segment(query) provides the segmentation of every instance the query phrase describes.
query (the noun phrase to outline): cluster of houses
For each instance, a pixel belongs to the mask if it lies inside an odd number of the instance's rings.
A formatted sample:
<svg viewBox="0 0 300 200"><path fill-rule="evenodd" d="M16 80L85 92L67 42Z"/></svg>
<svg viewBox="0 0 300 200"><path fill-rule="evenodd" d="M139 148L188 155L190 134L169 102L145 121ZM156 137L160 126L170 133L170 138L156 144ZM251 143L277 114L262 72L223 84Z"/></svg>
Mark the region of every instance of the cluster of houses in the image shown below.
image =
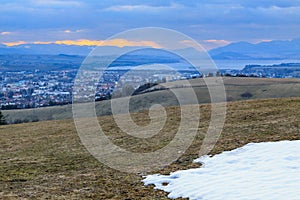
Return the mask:
<svg viewBox="0 0 300 200"><path fill-rule="evenodd" d="M42 71L38 70L30 71L20 71L0 72L0 107L2 110L9 109L15 109L34 108L58 105L63 105L72 103L72 99L74 83L78 70L72 69L73 70L51 71ZM109 99L113 93L128 83L136 90L140 85L151 82L162 82L199 77L201 76L192 72L184 72L180 74L176 73L171 74L157 71L155 73L147 71L135 71L134 74L128 74L126 70L108 70L103 74L102 78L99 78L99 74L95 73L89 77L83 78L83 81L76 89L80 91L86 91L91 90L96 92L89 94L89 98L100 100Z"/></svg>
<svg viewBox="0 0 300 200"><path fill-rule="evenodd" d="M68 71L53 71L49 72L36 70L37 71L28 71L8 72L4 72L0 73L0 103L1 109L13 109L34 108L55 105L67 104L71 102L72 96L72 91L73 81L76 71L72 70Z"/></svg>

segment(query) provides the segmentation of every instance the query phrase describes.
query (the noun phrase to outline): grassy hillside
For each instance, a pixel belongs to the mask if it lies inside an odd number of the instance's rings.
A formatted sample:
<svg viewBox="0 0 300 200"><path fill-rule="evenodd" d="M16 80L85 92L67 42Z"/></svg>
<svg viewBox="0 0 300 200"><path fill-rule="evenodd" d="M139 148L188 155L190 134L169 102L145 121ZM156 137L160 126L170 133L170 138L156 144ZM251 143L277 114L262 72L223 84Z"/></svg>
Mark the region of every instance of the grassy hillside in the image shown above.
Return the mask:
<svg viewBox="0 0 300 200"><path fill-rule="evenodd" d="M100 163L91 156L82 145L78 137L72 120L49 121L12 125L0 126L0 197L4 199L101 199L167 199L165 192L153 190L150 186L146 187L141 183L142 177L136 174L126 174L109 168ZM281 99L256 100L229 102L225 126L220 139L212 152L213 154L239 147L250 142L286 140L300 140L300 98L287 98ZM126 136L115 126L111 116L100 117L99 121L106 133L116 144L135 151L150 151L163 146L172 139L180 120L177 114L167 119L167 124L159 137L154 137L147 141ZM167 167L157 172L162 173L168 173L175 170L196 167L198 166L191 163L193 159L197 158L204 135L207 129L210 116L210 105L200 105L201 113L201 121L195 141L179 160ZM146 110L133 114L134 118L138 124L146 124L149 120ZM167 109L168 112L178 113L178 107L174 106Z"/></svg>
<svg viewBox="0 0 300 200"><path fill-rule="evenodd" d="M280 98L285 97L300 97L300 79L278 79L256 78L247 78L225 77L224 82L226 90L227 100L232 101L251 99ZM61 106L41 108L36 109L18 110L3 111L4 114L8 115L7 120L11 123L18 121L34 121L66 119L72 119L72 108L70 104L65 106ZM145 99L149 102L153 102L162 103L167 106L175 106L179 104L169 90L162 90L160 91L156 91L132 97L131 102L131 111L138 111L144 108ZM210 97L206 85L203 79L191 79L191 84L195 91L198 97L199 103L210 103ZM108 101L96 102L97 115L100 116L106 115L111 113L110 108L110 102ZM165 83L165 88L171 88L178 91L184 91L187 86L183 81Z"/></svg>

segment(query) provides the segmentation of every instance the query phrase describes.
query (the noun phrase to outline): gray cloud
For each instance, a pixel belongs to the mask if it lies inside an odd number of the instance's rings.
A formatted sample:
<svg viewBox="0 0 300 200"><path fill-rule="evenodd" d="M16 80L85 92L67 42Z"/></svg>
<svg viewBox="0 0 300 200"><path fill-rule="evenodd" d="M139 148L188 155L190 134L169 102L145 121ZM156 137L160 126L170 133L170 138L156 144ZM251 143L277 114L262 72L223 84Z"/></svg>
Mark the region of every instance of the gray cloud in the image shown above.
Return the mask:
<svg viewBox="0 0 300 200"><path fill-rule="evenodd" d="M142 1L138 0L129 0L131 1L117 0L88 1L80 0L31 0L27 1L17 0L2 0L0 4L0 32L16 32L19 34L10 34L0 38L0 40L11 40L36 39L40 40L44 37L48 37L60 39L69 37L75 38L104 39L108 36L127 29L146 26L157 26L171 28L185 33L199 40L216 39L235 40L233 41L244 40L273 39L290 39L294 37L300 37L298 33L300 21L300 0L243 0L239 1L227 0L200 0L196 1L176 0L146 0ZM63 31L67 29L74 30L87 30L83 32L75 32L66 36ZM37 34L30 34L33 32Z"/></svg>

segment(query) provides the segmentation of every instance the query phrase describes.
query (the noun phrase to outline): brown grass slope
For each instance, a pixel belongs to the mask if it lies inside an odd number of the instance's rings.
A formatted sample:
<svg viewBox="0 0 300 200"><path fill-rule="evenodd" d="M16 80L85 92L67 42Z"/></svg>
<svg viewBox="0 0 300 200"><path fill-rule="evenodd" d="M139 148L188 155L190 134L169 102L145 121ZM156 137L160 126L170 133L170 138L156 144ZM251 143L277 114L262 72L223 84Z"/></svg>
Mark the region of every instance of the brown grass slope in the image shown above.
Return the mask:
<svg viewBox="0 0 300 200"><path fill-rule="evenodd" d="M167 199L167 194L161 191L153 190L153 186L143 187L141 175L123 173L109 168L100 163L90 155L80 142L74 124L72 120L63 120L61 121L50 121L12 125L0 126L0 198L5 199ZM284 99L253 100L228 103L228 108L225 126L219 141L211 153L214 154L239 147L250 142L255 142L285 140L300 140L300 98L286 98ZM116 144L133 151L144 152L152 151L165 145L171 140L178 127L179 118L177 112L179 112L178 107L169 107L166 112L175 114L169 116L164 129L159 136L146 140L129 137L116 127L110 116L100 117L99 121L110 138ZM197 167L192 160L198 157L198 152L207 129L210 115L210 105L201 105L201 121L196 138L188 150L174 163L156 172L163 173L169 173L176 170ZM146 111L132 114L137 123L142 125L150 122Z"/></svg>

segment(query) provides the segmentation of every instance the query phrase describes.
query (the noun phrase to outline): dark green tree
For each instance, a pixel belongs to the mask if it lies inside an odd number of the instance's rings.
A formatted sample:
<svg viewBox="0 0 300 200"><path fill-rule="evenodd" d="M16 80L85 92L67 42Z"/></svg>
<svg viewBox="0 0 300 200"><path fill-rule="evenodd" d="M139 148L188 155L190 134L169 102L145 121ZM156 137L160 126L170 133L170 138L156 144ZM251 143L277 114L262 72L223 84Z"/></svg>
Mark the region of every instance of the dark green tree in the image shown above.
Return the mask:
<svg viewBox="0 0 300 200"><path fill-rule="evenodd" d="M5 116L2 114L1 109L0 112L0 125L3 125L7 124Z"/></svg>

